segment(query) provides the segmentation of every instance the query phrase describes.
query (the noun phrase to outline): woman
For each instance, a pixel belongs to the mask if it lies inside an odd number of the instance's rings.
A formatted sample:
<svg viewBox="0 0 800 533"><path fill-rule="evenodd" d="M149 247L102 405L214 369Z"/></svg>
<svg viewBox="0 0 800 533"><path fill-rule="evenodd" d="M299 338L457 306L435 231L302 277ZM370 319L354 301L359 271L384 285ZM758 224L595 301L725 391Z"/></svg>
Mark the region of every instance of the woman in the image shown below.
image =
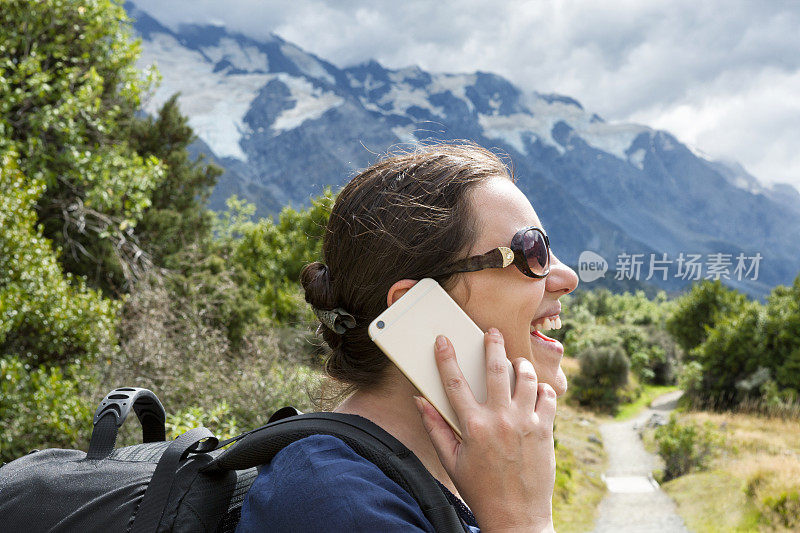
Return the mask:
<svg viewBox="0 0 800 533"><path fill-rule="evenodd" d="M323 243L324 263L311 263L301 273L306 298L321 320L320 331L330 350L325 368L330 376L348 385L350 394L334 411L361 415L381 426L414 452L447 493L472 531L552 531L551 503L555 472L552 430L556 397L566 392L566 379L560 367L563 347L536 330L560 327L560 297L576 288L578 276L551 253L545 232L530 202L514 184L505 165L493 154L475 145L436 145L382 160L355 177L340 193L333 208ZM287 447L262 471L245 501L239 530L285 530L428 531L432 529L414 500L391 480L333 436L311 436ZM439 371L464 433L460 442L439 414L370 340L366 329L371 321L424 277L434 277L485 333L488 401L478 404L462 378L452 346L443 336L437 339L435 350ZM516 249L515 265L503 268L489 258L499 245ZM517 379L512 397L504 358L512 359Z"/></svg>

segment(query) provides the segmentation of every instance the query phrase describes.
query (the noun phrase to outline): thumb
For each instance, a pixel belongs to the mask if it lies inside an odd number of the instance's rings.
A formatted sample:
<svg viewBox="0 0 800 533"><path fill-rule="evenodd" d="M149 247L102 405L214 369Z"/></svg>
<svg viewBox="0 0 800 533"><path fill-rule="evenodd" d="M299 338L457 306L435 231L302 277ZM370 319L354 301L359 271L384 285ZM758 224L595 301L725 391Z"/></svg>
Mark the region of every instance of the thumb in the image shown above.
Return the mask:
<svg viewBox="0 0 800 533"><path fill-rule="evenodd" d="M454 471L458 449L460 445L460 442L453 431L444 419L434 407L425 398L418 396L414 396L416 405L420 413L423 424L442 464L449 474Z"/></svg>

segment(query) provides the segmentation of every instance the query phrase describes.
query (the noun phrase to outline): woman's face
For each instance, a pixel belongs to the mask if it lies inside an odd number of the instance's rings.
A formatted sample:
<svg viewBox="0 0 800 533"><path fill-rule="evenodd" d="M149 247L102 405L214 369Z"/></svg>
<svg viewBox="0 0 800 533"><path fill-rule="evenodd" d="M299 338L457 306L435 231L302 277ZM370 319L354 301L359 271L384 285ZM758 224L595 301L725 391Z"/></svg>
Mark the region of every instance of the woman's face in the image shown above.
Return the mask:
<svg viewBox="0 0 800 533"><path fill-rule="evenodd" d="M559 396L567 390L567 380L560 366L564 347L556 340L547 340L531 333L533 325L541 324L545 318L560 314L561 305L559 298L575 289L579 281L573 269L559 262L551 250L550 271L547 277L540 279L527 277L515 267L497 268L462 274L461 281L449 292L454 299L483 331L495 326L503 335L508 358L524 357L532 362L540 381L550 384ZM510 246L511 239L518 230L530 226L542 227L537 215L528 199L509 179L499 177L489 179L472 191L473 212L477 218L477 238L468 255L482 254L498 246Z"/></svg>

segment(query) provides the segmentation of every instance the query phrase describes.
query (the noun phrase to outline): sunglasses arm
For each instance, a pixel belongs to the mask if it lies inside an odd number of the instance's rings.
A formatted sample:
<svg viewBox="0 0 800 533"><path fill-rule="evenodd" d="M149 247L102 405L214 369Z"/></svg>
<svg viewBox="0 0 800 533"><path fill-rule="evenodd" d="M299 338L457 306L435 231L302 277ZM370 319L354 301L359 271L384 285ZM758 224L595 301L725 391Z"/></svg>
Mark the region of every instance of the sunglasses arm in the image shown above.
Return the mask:
<svg viewBox="0 0 800 533"><path fill-rule="evenodd" d="M504 268L514 262L514 253L510 248L504 247L498 247L482 255L474 256L457 261L437 274L429 277L436 279L445 277L457 273L472 272L490 268Z"/></svg>

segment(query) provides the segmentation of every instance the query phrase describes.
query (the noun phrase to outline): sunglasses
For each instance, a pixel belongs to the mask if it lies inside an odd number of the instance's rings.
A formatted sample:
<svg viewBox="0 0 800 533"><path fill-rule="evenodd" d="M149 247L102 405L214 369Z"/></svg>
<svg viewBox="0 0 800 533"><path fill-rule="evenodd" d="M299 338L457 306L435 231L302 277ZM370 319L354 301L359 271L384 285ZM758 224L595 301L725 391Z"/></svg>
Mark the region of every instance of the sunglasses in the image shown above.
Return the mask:
<svg viewBox="0 0 800 533"><path fill-rule="evenodd" d="M430 277L438 281L452 274L466 272L472 272L490 268L504 268L512 264L525 275L532 278L543 278L547 276L550 270L550 247L549 238L540 227L531 226L520 230L513 236L510 248L502 246L495 248L484 254L466 258L455 262Z"/></svg>

